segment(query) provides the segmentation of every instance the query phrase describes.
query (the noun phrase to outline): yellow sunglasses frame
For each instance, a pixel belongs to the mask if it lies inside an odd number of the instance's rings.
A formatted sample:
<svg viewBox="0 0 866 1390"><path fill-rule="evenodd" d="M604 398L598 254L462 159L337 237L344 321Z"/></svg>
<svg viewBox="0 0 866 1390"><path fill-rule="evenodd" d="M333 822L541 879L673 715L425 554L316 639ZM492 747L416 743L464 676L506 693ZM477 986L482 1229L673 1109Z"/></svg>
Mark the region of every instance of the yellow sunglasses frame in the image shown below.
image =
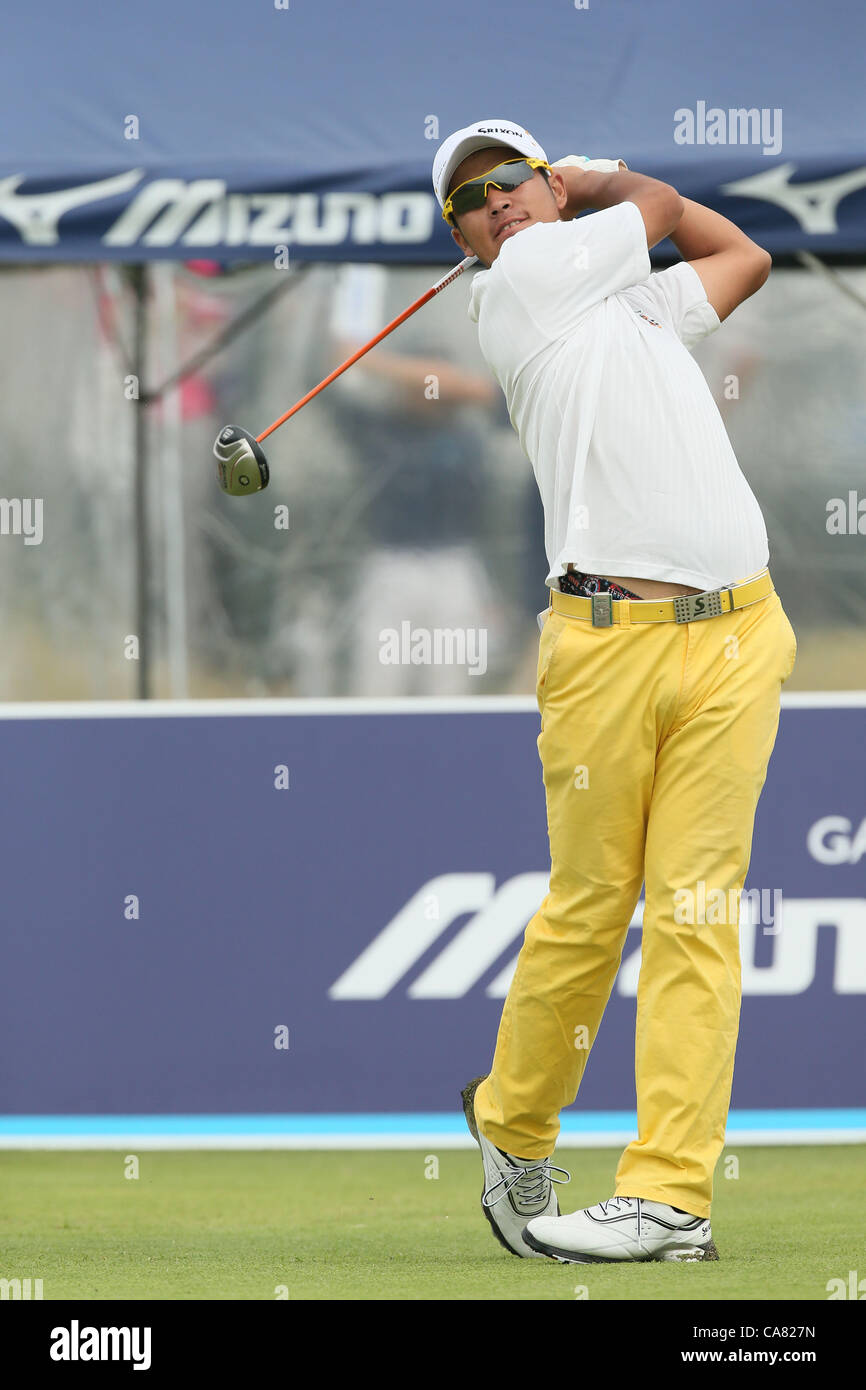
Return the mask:
<svg viewBox="0 0 866 1390"><path fill-rule="evenodd" d="M479 184L485 180L484 195L486 200L488 191L487 182L496 187L502 187L496 180L490 177L496 170L506 165L514 163L526 163L534 170L538 168L545 168L550 170L551 166L548 162L540 159L520 156L502 161L491 169L488 174L476 176L466 180L451 192L443 205L442 214L443 219L452 224L453 208L452 198L464 187L470 184Z"/></svg>

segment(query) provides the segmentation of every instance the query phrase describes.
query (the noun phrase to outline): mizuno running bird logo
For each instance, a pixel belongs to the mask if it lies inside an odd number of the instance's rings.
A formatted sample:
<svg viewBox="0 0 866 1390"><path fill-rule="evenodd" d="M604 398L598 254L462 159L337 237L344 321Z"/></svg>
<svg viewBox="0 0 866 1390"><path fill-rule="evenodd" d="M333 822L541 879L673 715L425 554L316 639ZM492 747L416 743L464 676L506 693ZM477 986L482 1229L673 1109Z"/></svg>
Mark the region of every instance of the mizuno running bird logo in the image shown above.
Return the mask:
<svg viewBox="0 0 866 1390"><path fill-rule="evenodd" d="M144 169L136 169L122 174L71 188L50 192L21 194L16 191L24 179L24 175L14 175L0 180L0 215L16 227L24 243L31 245L55 245L59 240L58 221L63 214L87 203L114 197L131 191L144 176Z"/></svg>
<svg viewBox="0 0 866 1390"><path fill-rule="evenodd" d="M425 883L331 985L327 993L331 1000L381 1000L408 980L403 992L411 999L460 999L485 980L484 995L495 1000L505 998L514 972L523 932L549 891L549 874L529 872L512 877L498 888L491 873L456 873L437 876ZM744 995L794 995L807 991L815 980L819 926L835 930L834 993L843 995L866 994L866 898L836 899L785 899L784 930L772 937L772 961L766 965L761 923L753 919L749 905L741 906L739 922ZM642 926L644 903L639 903L629 927L635 930L625 949L615 988L620 997L634 998L637 992L641 955L638 929ZM416 973L416 968L443 937L446 944ZM455 932L449 930L466 915L469 919Z"/></svg>

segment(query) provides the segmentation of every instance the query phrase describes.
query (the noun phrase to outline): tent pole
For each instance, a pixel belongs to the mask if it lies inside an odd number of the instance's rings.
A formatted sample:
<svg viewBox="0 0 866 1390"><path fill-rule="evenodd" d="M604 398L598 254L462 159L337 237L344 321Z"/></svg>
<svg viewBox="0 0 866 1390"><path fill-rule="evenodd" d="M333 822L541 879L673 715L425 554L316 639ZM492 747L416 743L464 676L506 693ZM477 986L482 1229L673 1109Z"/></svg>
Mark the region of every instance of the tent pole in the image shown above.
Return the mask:
<svg viewBox="0 0 866 1390"><path fill-rule="evenodd" d="M161 399L161 412L155 463L157 482L160 496L163 539L161 568L165 618L165 655L167 660L170 699L188 698L187 623L183 470L181 464L181 426L182 420L181 391L176 389L166 392ZM177 325L175 265L162 259L155 263L150 272L153 290L154 308L153 322L157 332L156 355L161 371L177 362ZM148 393L148 401L161 398L155 393Z"/></svg>
<svg viewBox="0 0 866 1390"><path fill-rule="evenodd" d="M135 404L134 463L135 583L135 628L139 643L136 695L140 699L150 699L152 668L151 654L152 618L150 595L149 518L148 513L148 406L161 398L193 371L208 361L265 313L280 295L293 288L311 267L307 264L266 293L217 336L214 342L203 348L152 391L146 389L148 345L148 295L150 278L146 262L129 266L129 275L135 302L131 370L138 383Z"/></svg>
<svg viewBox="0 0 866 1390"><path fill-rule="evenodd" d="M135 407L134 470L135 563L135 588L136 632L138 640L137 698L150 699L150 639L148 525L147 502L147 412L148 398L144 384L147 368L147 296L148 280L146 263L141 263L130 268L135 300L133 355L133 372L137 380L137 393Z"/></svg>

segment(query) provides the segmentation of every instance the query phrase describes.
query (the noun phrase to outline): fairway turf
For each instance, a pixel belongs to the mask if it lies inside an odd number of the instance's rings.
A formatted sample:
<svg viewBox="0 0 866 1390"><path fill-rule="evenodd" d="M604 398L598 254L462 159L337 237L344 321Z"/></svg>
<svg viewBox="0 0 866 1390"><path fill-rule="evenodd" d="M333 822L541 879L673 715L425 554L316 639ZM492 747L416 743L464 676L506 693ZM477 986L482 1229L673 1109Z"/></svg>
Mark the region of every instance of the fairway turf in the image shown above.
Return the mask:
<svg viewBox="0 0 866 1390"><path fill-rule="evenodd" d="M497 1245L480 1210L481 1164L477 1150L442 1150L438 1158L438 1178L424 1176L435 1168L424 1151L141 1151L138 1179L125 1178L125 1155L119 1151L0 1151L0 1277L43 1279L43 1299L273 1300L282 1285L291 1300L557 1300L588 1296L592 1300L827 1300L827 1280L865 1272L863 1211L866 1206L866 1147L846 1146L734 1148L740 1176L725 1178L731 1155L726 1153L717 1167L712 1222L721 1262L704 1264L563 1265L547 1260L518 1260ZM557 1188L565 1212L611 1196L619 1150L560 1150L556 1161L572 1173L572 1183Z"/></svg>

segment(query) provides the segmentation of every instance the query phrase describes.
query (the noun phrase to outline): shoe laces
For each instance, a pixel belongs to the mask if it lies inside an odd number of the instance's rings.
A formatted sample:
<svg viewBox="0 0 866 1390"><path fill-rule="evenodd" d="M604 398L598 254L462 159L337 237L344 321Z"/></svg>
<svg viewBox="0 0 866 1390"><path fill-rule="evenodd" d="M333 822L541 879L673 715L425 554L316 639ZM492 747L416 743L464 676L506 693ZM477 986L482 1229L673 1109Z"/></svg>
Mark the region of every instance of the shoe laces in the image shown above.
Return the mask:
<svg viewBox="0 0 866 1390"><path fill-rule="evenodd" d="M617 1212L630 1210L635 1208L637 1199L625 1197L614 1197L598 1204L598 1209L600 1209L603 1215L607 1215L608 1206L616 1208Z"/></svg>
<svg viewBox="0 0 866 1390"><path fill-rule="evenodd" d="M508 1162L506 1154L506 1170L502 1177L482 1194L482 1206L490 1208L516 1188L516 1197L522 1203L532 1204L541 1202L547 1195L547 1190L551 1182L569 1182L571 1177L569 1172L552 1164L550 1159L546 1159L530 1166L517 1166Z"/></svg>

